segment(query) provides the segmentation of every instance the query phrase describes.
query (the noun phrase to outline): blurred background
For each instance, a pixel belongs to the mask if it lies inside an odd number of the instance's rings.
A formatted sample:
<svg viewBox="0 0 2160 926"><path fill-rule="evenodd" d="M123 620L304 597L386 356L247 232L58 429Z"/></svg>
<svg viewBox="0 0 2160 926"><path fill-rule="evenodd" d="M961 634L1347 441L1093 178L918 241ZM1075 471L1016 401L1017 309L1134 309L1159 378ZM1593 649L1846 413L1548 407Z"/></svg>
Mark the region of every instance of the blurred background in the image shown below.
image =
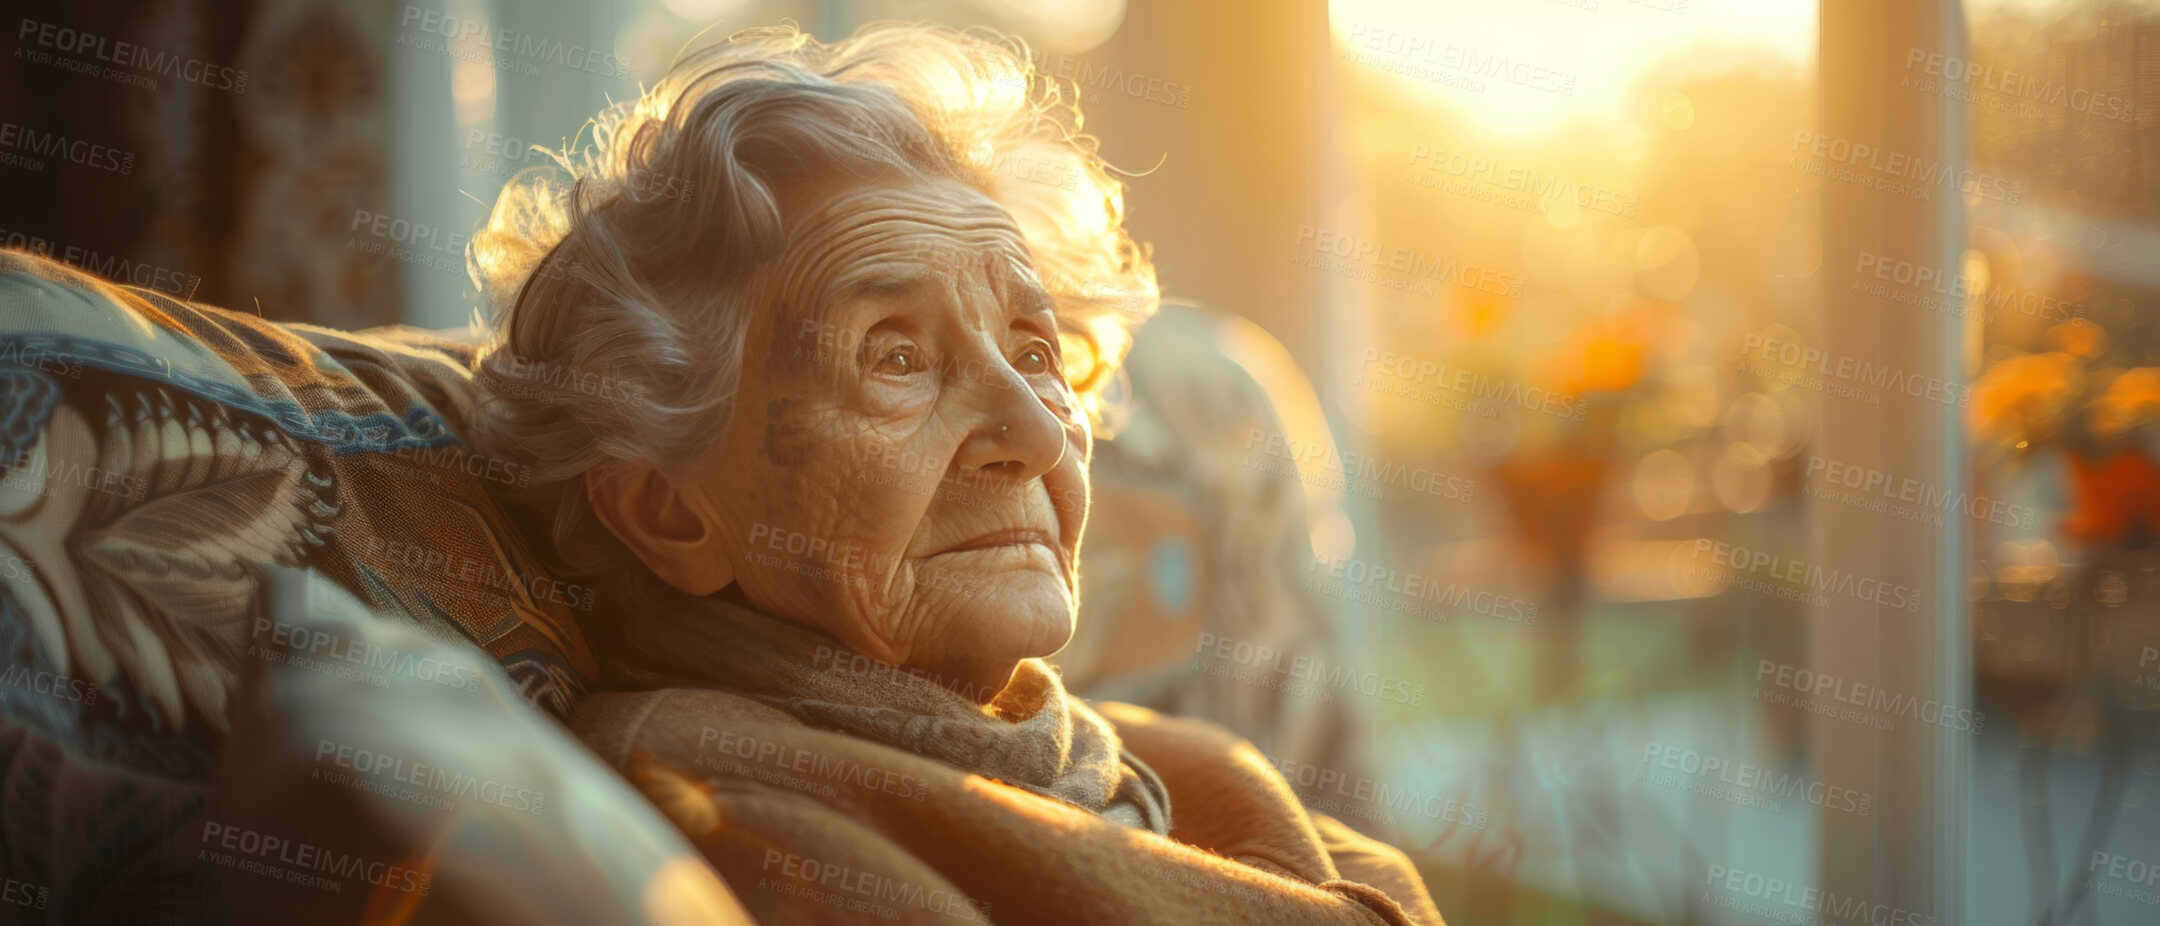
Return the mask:
<svg viewBox="0 0 2160 926"><path fill-rule="evenodd" d="M660 74L682 48L785 18L828 40L878 18L990 26L1027 40L1039 70L1075 89L1107 159L1128 173L1128 217L1180 309L1141 337L1112 463L1135 471L1200 438L1191 390L1145 370L1149 345L1201 340L1242 369L1266 401L1168 481L1099 477L1108 511L1182 499L1196 514L1150 526L1100 515L1090 534L1088 623L1066 670L1087 691L1212 715L1256 740L1314 806L1394 842L1417 859L1450 923L2160 923L2160 442L2160 314L2160 3L2107 0L1348 0L1324 3L1143 0L620 0L592 3L491 0L86 0L17 10L0 75L0 245L37 248L96 272L288 322L457 328L479 311L462 250L504 181ZM1230 543L1255 471L1292 480L1292 559L1253 559ZM81 33L138 43L182 62L171 69L89 67ZM94 142L102 155L40 155L22 130ZM1135 639L1170 640L1166 655L1126 660Z"/></svg>

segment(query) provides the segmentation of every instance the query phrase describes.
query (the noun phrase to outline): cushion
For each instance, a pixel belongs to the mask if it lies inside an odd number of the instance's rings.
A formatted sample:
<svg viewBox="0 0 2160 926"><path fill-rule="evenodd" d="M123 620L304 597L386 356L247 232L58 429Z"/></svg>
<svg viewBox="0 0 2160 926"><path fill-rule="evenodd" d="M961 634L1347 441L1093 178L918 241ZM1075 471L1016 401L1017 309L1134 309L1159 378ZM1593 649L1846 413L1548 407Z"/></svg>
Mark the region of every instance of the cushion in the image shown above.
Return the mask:
<svg viewBox="0 0 2160 926"><path fill-rule="evenodd" d="M381 655L284 624L262 603L263 578L272 567L303 567L323 575L378 614L402 618L441 638L470 642L500 664L530 702L564 718L597 673L577 618L594 606L591 590L550 578L496 500L527 480L519 465L472 453L456 436L472 415L475 348L408 329L338 332L178 301L157 290L112 284L35 255L0 251L0 640L9 676L0 679L0 714L93 760L171 779L203 780L238 679L250 661L303 658L324 671L382 672Z"/></svg>
<svg viewBox="0 0 2160 926"><path fill-rule="evenodd" d="M181 894L172 922L309 924L396 923L483 926L540 923L695 923L707 926L746 926L752 919L695 847L625 778L576 739L566 727L540 716L478 649L375 614L317 574L275 567L267 582L274 613L307 636L328 636L439 669L338 675L268 660L252 668L236 696L216 778L204 795L201 825L181 828L167 851L154 853L105 888Z"/></svg>
<svg viewBox="0 0 2160 926"><path fill-rule="evenodd" d="M1082 550L1082 611L1072 642L1054 658L1071 689L1085 697L1126 702L1221 723L1251 740L1270 759L1357 773L1357 715L1350 697L1315 678L1294 678L1217 655L1237 647L1317 660L1310 665L1339 666L1337 604L1311 587L1313 531L1340 520L1339 495L1323 478L1307 483L1256 448L1264 438L1289 438L1301 446L1332 446L1317 399L1286 348L1252 322L1218 310L1168 302L1136 335L1113 395L1114 437L1098 443L1090 466L1094 501Z"/></svg>

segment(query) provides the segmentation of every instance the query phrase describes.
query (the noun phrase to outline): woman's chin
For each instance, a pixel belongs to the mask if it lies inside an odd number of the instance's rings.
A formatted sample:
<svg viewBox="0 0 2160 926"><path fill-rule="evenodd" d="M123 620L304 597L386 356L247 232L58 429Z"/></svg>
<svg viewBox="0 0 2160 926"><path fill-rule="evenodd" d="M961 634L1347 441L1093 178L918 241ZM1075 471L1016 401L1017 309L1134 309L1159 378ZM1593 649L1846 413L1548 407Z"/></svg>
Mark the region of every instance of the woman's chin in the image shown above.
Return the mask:
<svg viewBox="0 0 2160 926"><path fill-rule="evenodd" d="M1073 634L1077 604L1072 590L1062 577L1033 571L999 573L984 580L976 594L953 603L969 617L954 624L955 628L970 628L961 634L993 647L993 651L1018 659L1051 655L1063 647Z"/></svg>
<svg viewBox="0 0 2160 926"><path fill-rule="evenodd" d="M918 642L916 664L942 662L952 667L966 666L967 685L1001 689L1019 660L1052 655L1066 644L1074 632L1077 603L1072 589L1062 576L1039 570L1021 569L975 576L944 589L920 589L935 598L939 619L934 623L936 638Z"/></svg>
<svg viewBox="0 0 2160 926"><path fill-rule="evenodd" d="M1050 655L1062 647L1072 634L1077 607L1077 594L1065 567L1047 546L1023 543L933 556L915 574L914 595L934 601L936 610L946 612L936 624L978 645L997 645L998 653L1017 652L1019 658Z"/></svg>

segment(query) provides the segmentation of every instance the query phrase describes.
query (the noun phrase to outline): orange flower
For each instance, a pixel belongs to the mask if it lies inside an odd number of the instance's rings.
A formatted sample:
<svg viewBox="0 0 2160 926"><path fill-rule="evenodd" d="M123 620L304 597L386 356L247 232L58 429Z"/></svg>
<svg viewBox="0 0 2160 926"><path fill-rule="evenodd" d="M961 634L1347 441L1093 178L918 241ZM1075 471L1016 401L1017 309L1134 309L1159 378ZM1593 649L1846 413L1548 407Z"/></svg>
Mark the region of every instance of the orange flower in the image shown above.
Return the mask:
<svg viewBox="0 0 2160 926"><path fill-rule="evenodd" d="M2121 540L2134 526L2151 532L2160 514L2160 470L2146 455L2125 447L2102 460L2095 461L2077 453L2069 455L2075 508L2063 520L2064 533L2076 539L2093 543Z"/></svg>
<svg viewBox="0 0 2160 926"><path fill-rule="evenodd" d="M1643 344L1601 335L1592 338L1583 350L1584 391L1620 391L1632 385L1641 378L1645 349Z"/></svg>
<svg viewBox="0 0 2160 926"><path fill-rule="evenodd" d="M1605 329L1576 335L1561 349L1556 363L1561 392L1580 396L1599 391L1619 392L1628 388L1641 379L1645 368L1646 346L1638 340L1616 336Z"/></svg>
<svg viewBox="0 0 2160 926"><path fill-rule="evenodd" d="M2076 392L2081 375L2076 358L2066 352L2014 356L1997 362L1973 384L1969 423L1977 439L2022 448L2049 435L2066 412L2067 405Z"/></svg>
<svg viewBox="0 0 2160 926"><path fill-rule="evenodd" d="M2090 421L2095 436L2104 440L2118 437L2131 429L2151 422L2160 417L2160 368L2141 367L2129 370L2117 376L2102 395L2092 404Z"/></svg>
<svg viewBox="0 0 2160 926"><path fill-rule="evenodd" d="M1538 455L1512 455L1491 468L1503 500L1517 530L1515 539L1528 554L1547 566L1574 562L1580 557L1598 507L1596 503L1608 462L1603 453L1561 453Z"/></svg>
<svg viewBox="0 0 2160 926"><path fill-rule="evenodd" d="M2084 359L2093 359L2105 352L2108 343L2106 331L2091 321L2080 318L2054 325L2045 333L2044 340L2051 349Z"/></svg>
<svg viewBox="0 0 2160 926"><path fill-rule="evenodd" d="M1462 318L1471 339L1482 339L1498 332L1511 315L1508 297L1497 294L1479 292L1471 295L1461 303Z"/></svg>

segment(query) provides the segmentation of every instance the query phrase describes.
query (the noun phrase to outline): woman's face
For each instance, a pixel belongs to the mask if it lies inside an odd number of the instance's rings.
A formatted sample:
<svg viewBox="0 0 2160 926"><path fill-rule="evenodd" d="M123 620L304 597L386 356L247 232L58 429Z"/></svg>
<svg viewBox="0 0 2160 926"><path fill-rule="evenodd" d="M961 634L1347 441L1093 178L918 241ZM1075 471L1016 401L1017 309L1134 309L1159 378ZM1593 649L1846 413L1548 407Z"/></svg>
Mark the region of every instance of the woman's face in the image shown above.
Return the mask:
<svg viewBox="0 0 2160 926"><path fill-rule="evenodd" d="M1063 372L1053 304L1034 275L1025 243L1008 215L982 194L957 182L938 181L840 192L806 216L771 281L777 310L760 314L748 334L736 409L709 467L680 491L718 530L717 550L743 593L761 610L825 629L858 651L912 668L984 701L1006 683L1018 659L1052 654L1070 638L1077 606L1076 555L1087 508L1090 430Z"/></svg>

